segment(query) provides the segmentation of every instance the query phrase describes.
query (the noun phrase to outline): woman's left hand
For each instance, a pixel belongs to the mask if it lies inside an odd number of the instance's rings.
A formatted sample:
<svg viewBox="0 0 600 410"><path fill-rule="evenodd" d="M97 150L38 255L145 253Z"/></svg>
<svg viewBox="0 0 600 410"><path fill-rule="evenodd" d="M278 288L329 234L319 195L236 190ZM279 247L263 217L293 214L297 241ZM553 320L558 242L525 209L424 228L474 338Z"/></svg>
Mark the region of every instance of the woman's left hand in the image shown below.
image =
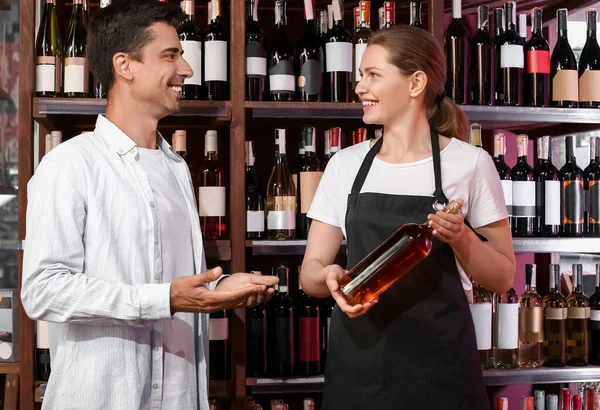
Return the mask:
<svg viewBox="0 0 600 410"><path fill-rule="evenodd" d="M439 211L434 214L428 214L428 220L430 225L433 230L433 236L437 238L441 241L452 245L457 242L460 241L467 232L468 228L464 223L464 217L460 213L456 215ZM462 207L464 200L456 200Z"/></svg>

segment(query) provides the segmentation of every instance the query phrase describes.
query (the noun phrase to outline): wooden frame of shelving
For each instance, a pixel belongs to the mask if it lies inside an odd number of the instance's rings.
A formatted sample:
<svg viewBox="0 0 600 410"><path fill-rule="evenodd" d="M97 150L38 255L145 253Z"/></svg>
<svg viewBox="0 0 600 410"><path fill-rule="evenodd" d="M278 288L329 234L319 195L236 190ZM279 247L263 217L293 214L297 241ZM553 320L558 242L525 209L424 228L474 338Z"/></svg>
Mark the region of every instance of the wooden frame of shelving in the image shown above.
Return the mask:
<svg viewBox="0 0 600 410"><path fill-rule="evenodd" d="M246 265L247 250L251 255L301 255L304 251L305 242L272 244L265 241L245 241L245 143L248 124L255 118L276 121L286 118L321 120L340 119L359 120L363 115L359 104L250 102L245 102L245 71L230 70L231 99L223 102L203 101L183 101L181 111L170 120L175 123L185 117L208 117L229 125L229 191L230 239L225 241L207 241L205 249L208 257L218 261L229 261L231 272L240 272L252 268ZM90 116L104 112L106 101L87 99L42 99L34 97L34 72L35 16L37 0L21 0L20 21L21 45L20 50L18 130L19 152L19 240L25 239L26 185L33 174L34 142L33 122L40 124L40 135L56 126L67 116ZM542 135L552 126L554 134L558 123L574 124L580 131L600 123L600 110L564 110L515 107L479 107L465 106L464 110L471 120L479 122L487 128L499 127L529 132L531 136ZM232 381L210 383L211 396L231 399L231 410L245 410L246 392L255 390L259 382L246 378L245 359L245 310L237 309L232 316ZM34 387L35 349L34 324L21 308L19 318L21 363L0 365L0 373L20 374L20 392L19 409L34 410ZM229 0L230 62L232 67L245 67L245 0ZM600 239L555 239L549 240L537 239L515 239L515 252L551 252L558 250L589 252L600 247ZM527 374L523 372L489 374L490 380L504 384L508 380L545 382L571 380L578 377L600 377L600 369L590 368L575 376L559 372ZM444 16L444 1L430 0L427 4L427 24L438 41L443 42ZM589 0L566 0L559 4L574 8L589 5ZM293 381L281 381L270 386L283 392ZM21 284L22 255L19 251L19 289ZM91 0L91 8L97 6L98 0ZM351 1L347 1L346 10L348 15ZM551 7L557 7L558 1L552 1ZM43 153L43 143L40 137L40 149ZM321 382L315 379L308 385Z"/></svg>

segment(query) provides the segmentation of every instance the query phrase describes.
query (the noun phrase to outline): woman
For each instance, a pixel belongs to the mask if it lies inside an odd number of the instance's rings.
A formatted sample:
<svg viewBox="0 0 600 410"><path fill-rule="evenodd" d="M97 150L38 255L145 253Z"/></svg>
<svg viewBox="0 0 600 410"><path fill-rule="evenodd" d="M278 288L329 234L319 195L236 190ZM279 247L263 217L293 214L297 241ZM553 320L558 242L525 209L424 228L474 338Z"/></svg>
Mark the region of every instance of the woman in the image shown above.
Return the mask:
<svg viewBox="0 0 600 410"><path fill-rule="evenodd" d="M467 131L468 123L463 111L444 94L446 65L443 53L434 38L426 31L409 26L401 25L375 33L361 61L362 78L355 88L363 103L365 124L383 124L384 136L376 141L366 141L343 150L330 159L309 212L313 219L301 273L301 281L304 291L315 297L333 296L337 303L331 322L329 351L325 377L324 410L387 409L484 410L489 408L478 357L473 322L461 282L470 283L463 272L462 281L457 264L483 286L495 292L504 292L512 286L515 266L511 237L501 185L492 160L486 152L461 141ZM348 268L352 267L402 225L430 220L435 240L430 255L413 270L387 290L373 303L351 306L346 303L337 287L337 281L346 271L333 263L342 239L346 236L348 244ZM464 200L463 215L432 214L434 201L445 203L449 199ZM465 219L469 219L474 231L467 227Z"/></svg>

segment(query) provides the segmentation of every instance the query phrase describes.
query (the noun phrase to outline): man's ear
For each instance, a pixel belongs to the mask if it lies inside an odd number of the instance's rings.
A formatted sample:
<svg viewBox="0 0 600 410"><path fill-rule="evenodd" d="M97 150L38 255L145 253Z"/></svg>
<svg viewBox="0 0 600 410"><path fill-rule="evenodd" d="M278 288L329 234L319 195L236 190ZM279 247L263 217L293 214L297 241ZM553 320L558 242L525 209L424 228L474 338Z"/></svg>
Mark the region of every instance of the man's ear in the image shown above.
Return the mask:
<svg viewBox="0 0 600 410"><path fill-rule="evenodd" d="M131 69L131 58L128 54L121 52L114 54L112 60L115 78L116 81L119 77L120 78L128 82L133 79L133 73Z"/></svg>

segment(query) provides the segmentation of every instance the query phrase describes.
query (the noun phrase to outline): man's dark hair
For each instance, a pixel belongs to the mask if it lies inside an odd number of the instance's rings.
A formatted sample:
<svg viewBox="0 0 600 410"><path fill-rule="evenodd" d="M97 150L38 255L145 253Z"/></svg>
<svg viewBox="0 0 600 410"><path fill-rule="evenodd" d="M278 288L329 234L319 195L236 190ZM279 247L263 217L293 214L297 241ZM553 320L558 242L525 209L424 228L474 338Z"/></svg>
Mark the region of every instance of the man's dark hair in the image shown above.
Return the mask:
<svg viewBox="0 0 600 410"><path fill-rule="evenodd" d="M173 4L163 3L156 0L113 0L112 4L95 12L88 27L87 48L89 67L95 78L108 90L113 86L114 80L112 57L117 53L122 52L131 56L134 60L141 61L143 48L153 39L153 33L149 29L154 23L163 22L171 25L176 28L185 19L181 8Z"/></svg>

